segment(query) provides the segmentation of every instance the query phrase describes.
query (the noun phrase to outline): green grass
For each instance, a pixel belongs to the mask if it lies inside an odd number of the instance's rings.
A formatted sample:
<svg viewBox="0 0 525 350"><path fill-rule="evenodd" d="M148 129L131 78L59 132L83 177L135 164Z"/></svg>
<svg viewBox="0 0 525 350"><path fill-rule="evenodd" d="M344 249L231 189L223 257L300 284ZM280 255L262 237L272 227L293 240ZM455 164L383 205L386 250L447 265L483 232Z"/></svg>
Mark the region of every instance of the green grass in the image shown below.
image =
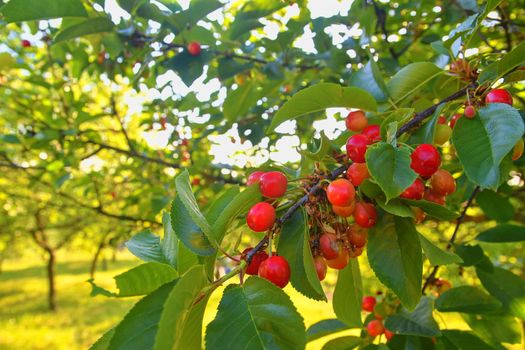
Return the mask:
<svg viewBox="0 0 525 350"><path fill-rule="evenodd" d="M36 258L7 261L4 266L4 271L0 276L0 350L15 350L24 349L33 350L44 349L65 350L86 349L106 331L118 322L139 298L115 299L101 296L90 297L91 286L87 283L90 257L68 252L67 256L63 253L58 256L57 273L57 298L58 310L54 313L48 310L46 298L47 288L44 262ZM303 296L289 286L285 290L290 296L297 308L303 316L307 327L320 320L334 317L331 302L317 302ZM139 260L127 253L120 253L116 262L108 262L106 271L99 269L96 276L97 284L110 289L114 289L113 276L139 264ZM218 304L222 294L222 289L218 289L211 298L205 314L205 324L214 318ZM448 315L446 320L438 318L438 322L454 328L465 328L465 324L456 316ZM309 344L307 349L312 350L321 348L328 339L348 334L358 334L358 329L330 337L326 337ZM327 278L328 286L335 283L335 273L330 273ZM372 274L365 268L364 275L365 281L370 280Z"/></svg>

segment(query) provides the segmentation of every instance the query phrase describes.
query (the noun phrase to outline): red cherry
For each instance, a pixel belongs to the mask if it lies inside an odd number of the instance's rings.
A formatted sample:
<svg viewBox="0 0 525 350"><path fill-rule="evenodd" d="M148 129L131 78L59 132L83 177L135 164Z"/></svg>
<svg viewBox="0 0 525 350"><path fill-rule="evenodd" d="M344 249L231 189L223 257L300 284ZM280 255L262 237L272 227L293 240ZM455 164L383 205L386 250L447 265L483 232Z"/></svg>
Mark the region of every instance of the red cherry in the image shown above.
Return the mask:
<svg viewBox="0 0 525 350"><path fill-rule="evenodd" d="M22 47L26 48L31 47L31 42L28 40L22 40L21 43Z"/></svg>
<svg viewBox="0 0 525 350"><path fill-rule="evenodd" d="M200 184L200 179L196 177L196 178L193 179L191 184L194 186L199 186Z"/></svg>
<svg viewBox="0 0 525 350"><path fill-rule="evenodd" d="M320 281L322 281L325 279L327 271L327 265L325 259L321 256L316 256L314 259L314 263L316 270L317 275Z"/></svg>
<svg viewBox="0 0 525 350"><path fill-rule="evenodd" d="M341 242L338 241L336 235L331 233L326 233L321 235L319 241L320 246L320 250L324 258L328 260L337 258L340 253L343 249Z"/></svg>
<svg viewBox="0 0 525 350"><path fill-rule="evenodd" d="M355 208L355 202L351 202L353 203L349 206L344 207L340 206L332 206L332 209L335 214L341 217L348 217L352 216L353 212Z"/></svg>
<svg viewBox="0 0 525 350"><path fill-rule="evenodd" d="M349 255L347 251L343 249L342 249L337 257L333 259L327 260L326 261L327 265L331 268L339 270L343 269L348 264L349 260Z"/></svg>
<svg viewBox="0 0 525 350"><path fill-rule="evenodd" d="M182 139L181 141L181 145L183 146L187 146L189 145L189 141L186 139Z"/></svg>
<svg viewBox="0 0 525 350"><path fill-rule="evenodd" d="M518 160L523 155L525 147L525 143L524 143L523 139L519 139L518 141L513 148L512 159L514 161Z"/></svg>
<svg viewBox="0 0 525 350"><path fill-rule="evenodd" d="M449 172L440 168L431 178L430 183L431 189L433 193L439 196L446 196L450 194L455 192L456 186L455 180Z"/></svg>
<svg viewBox="0 0 525 350"><path fill-rule="evenodd" d="M387 329L385 327L384 332L384 334L387 340L387 341L391 340L394 335L394 333L393 333Z"/></svg>
<svg viewBox="0 0 525 350"><path fill-rule="evenodd" d="M446 124L446 119L444 115L440 115L438 118L438 124Z"/></svg>
<svg viewBox="0 0 525 350"><path fill-rule="evenodd" d="M345 123L348 130L356 132L360 132L362 130L368 125L368 121L366 117L364 112L360 110L356 111L354 111L349 113L346 118Z"/></svg>
<svg viewBox="0 0 525 350"><path fill-rule="evenodd" d="M510 105L512 105L513 101L512 96L507 90L503 89L493 89L486 95L485 100L486 104L493 103L504 103Z"/></svg>
<svg viewBox="0 0 525 350"><path fill-rule="evenodd" d="M412 211L413 212L415 217L414 220L416 224L419 224L424 221L424 220L426 216L425 212L420 208L416 207L411 207Z"/></svg>
<svg viewBox="0 0 525 350"><path fill-rule="evenodd" d="M362 227L369 228L375 225L377 218L377 212L375 208L372 204L364 202L357 202L356 205L353 216L355 221L358 225Z"/></svg>
<svg viewBox="0 0 525 350"><path fill-rule="evenodd" d="M453 128L454 128L455 124L457 121L461 116L461 114L457 113L458 114L454 114L449 123L450 127Z"/></svg>
<svg viewBox="0 0 525 350"><path fill-rule="evenodd" d="M374 308L374 307L376 304L376 300L374 296L364 296L362 299L362 310L365 311L369 312L373 312Z"/></svg>
<svg viewBox="0 0 525 350"><path fill-rule="evenodd" d="M367 147L371 142L367 136L361 134L357 134L352 136L347 140L346 147L348 157L353 161L357 163L365 163L365 155Z"/></svg>
<svg viewBox="0 0 525 350"><path fill-rule="evenodd" d="M349 243L351 243L354 247L358 248L362 248L366 245L368 233L367 229L363 228L358 225L351 225L348 231L348 237Z"/></svg>
<svg viewBox="0 0 525 350"><path fill-rule="evenodd" d="M465 107L464 113L465 117L466 117L470 119L474 118L476 114L476 110L474 106L470 105L469 105Z"/></svg>
<svg viewBox="0 0 525 350"><path fill-rule="evenodd" d="M417 173L423 177L427 178L433 175L438 169L441 164L441 158L439 153L437 149L433 146L429 144L421 144L415 149L411 155L411 168Z"/></svg>
<svg viewBox="0 0 525 350"><path fill-rule="evenodd" d="M346 207L350 206L353 202L355 197L355 189L351 182L345 179L338 179L331 182L327 188L326 193L328 201L333 205L337 206Z"/></svg>
<svg viewBox="0 0 525 350"><path fill-rule="evenodd" d="M259 269L259 276L266 279L281 288L284 288L288 283L290 279L290 269L289 265L287 261L284 257L274 255L269 257L260 264Z"/></svg>
<svg viewBox="0 0 525 350"><path fill-rule="evenodd" d="M380 335L380 334L384 333L384 327L381 320L374 319L369 322L366 327L367 327L367 331L370 336L373 337Z"/></svg>
<svg viewBox="0 0 525 350"><path fill-rule="evenodd" d="M441 196L434 193L429 189L427 188L425 191L423 199L428 201L433 202L440 205L445 205L446 201L444 196Z"/></svg>
<svg viewBox="0 0 525 350"><path fill-rule="evenodd" d="M247 265L245 272L249 275L257 275L261 263L268 258L268 254L264 251L258 251L258 252L254 254L251 260L250 264ZM250 247L245 249L242 253L243 258L245 258L248 253L254 248Z"/></svg>
<svg viewBox="0 0 525 350"><path fill-rule="evenodd" d="M270 171L272 172L267 172L261 175L259 182L259 187L262 195L269 198L278 198L285 194L287 187L287 179L285 175L281 172L277 171Z"/></svg>
<svg viewBox="0 0 525 350"><path fill-rule="evenodd" d="M402 198L415 200L419 200L423 198L425 187L424 183L423 182L420 178L416 178L416 180L407 188L404 191L400 196Z"/></svg>
<svg viewBox="0 0 525 350"><path fill-rule="evenodd" d="M199 56L201 53L201 47L199 43L194 41L195 42L190 42L187 47L188 53L193 56Z"/></svg>
<svg viewBox="0 0 525 350"><path fill-rule="evenodd" d="M370 174L367 167L365 163L352 163L347 170L346 174L348 179L351 181L354 186L359 186L365 179L370 178Z"/></svg>
<svg viewBox="0 0 525 350"><path fill-rule="evenodd" d="M374 124L370 125L363 129L364 130L360 133L363 135L367 136L371 143L373 143L377 142L381 140L380 129L380 125Z"/></svg>
<svg viewBox="0 0 525 350"><path fill-rule="evenodd" d="M256 171L252 173L251 173L248 178L247 183L248 186L253 185L251 184L259 183L261 176L266 173L262 171Z"/></svg>
<svg viewBox="0 0 525 350"><path fill-rule="evenodd" d="M247 215L247 224L253 231L258 232L262 232L266 231L271 228L275 221L276 216L274 207L266 202L260 202L252 206Z"/></svg>

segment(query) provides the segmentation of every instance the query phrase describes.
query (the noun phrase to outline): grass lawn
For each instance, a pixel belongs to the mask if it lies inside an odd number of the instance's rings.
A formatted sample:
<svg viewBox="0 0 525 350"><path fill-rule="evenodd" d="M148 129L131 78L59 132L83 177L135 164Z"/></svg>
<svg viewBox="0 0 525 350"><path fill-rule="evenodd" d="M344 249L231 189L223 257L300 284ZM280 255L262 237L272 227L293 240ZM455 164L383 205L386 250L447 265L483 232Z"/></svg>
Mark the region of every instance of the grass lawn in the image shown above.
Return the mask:
<svg viewBox="0 0 525 350"><path fill-rule="evenodd" d="M63 350L86 349L107 330L121 319L138 298L113 299L100 296L90 298L90 287L88 283L89 257L75 255L67 257L63 254L58 256L57 275L57 293L58 311L54 313L48 311L46 301L47 290L45 268L42 261L37 258L5 262L4 271L0 276L0 349L6 350L35 349L46 349ZM286 290L305 319L306 327L322 319L334 317L331 303L313 301L303 296L288 286ZM97 284L114 289L112 277L141 262L127 253L120 253L116 262L108 262L106 271L98 270L96 277ZM210 322L214 317L222 292L221 288L212 295L205 316L205 323ZM319 349L330 337L326 337L309 344L308 349ZM466 327L457 317L447 318L448 325L457 324L457 329ZM335 282L335 275L329 275L328 282Z"/></svg>

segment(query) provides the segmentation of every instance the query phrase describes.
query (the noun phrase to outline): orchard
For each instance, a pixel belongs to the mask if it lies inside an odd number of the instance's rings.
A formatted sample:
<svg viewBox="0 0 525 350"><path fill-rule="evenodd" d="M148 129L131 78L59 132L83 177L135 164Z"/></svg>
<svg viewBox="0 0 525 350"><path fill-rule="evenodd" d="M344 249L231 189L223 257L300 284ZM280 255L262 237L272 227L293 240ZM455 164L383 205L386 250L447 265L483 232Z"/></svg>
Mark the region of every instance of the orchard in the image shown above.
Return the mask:
<svg viewBox="0 0 525 350"><path fill-rule="evenodd" d="M316 349L417 350L522 349L525 344L525 162L524 150L525 118L525 1L256 0L252 1L0 0L0 264L33 254L46 265L47 307L59 316L61 288L57 287L57 262L75 255L90 255L89 293L75 295L84 305L101 298L134 298L134 305L91 341L91 349ZM97 278L102 256L122 254L123 247L141 262L114 277L113 287ZM298 302L298 295L323 308L330 317L322 319L308 311L308 302ZM93 318L103 318L107 310L98 308Z"/></svg>

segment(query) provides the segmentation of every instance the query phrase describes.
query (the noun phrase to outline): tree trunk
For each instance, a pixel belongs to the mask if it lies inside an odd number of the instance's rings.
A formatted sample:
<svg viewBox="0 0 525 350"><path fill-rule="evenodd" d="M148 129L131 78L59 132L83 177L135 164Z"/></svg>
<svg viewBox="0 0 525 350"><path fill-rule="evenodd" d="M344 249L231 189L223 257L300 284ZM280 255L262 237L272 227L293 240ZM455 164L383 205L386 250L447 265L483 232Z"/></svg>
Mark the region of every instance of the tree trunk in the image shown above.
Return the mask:
<svg viewBox="0 0 525 350"><path fill-rule="evenodd" d="M97 263L100 255L102 251L105 246L105 240L103 239L99 244L96 251L91 263L90 272L90 278L93 279L95 275Z"/></svg>
<svg viewBox="0 0 525 350"><path fill-rule="evenodd" d="M57 310L56 301L56 289L55 280L56 264L56 260L55 253L53 249L46 249L48 256L47 268L48 286L48 302L50 310L55 311Z"/></svg>
<svg viewBox="0 0 525 350"><path fill-rule="evenodd" d="M113 247L112 254L112 260L111 258L112 263L115 263L117 259L117 247Z"/></svg>

